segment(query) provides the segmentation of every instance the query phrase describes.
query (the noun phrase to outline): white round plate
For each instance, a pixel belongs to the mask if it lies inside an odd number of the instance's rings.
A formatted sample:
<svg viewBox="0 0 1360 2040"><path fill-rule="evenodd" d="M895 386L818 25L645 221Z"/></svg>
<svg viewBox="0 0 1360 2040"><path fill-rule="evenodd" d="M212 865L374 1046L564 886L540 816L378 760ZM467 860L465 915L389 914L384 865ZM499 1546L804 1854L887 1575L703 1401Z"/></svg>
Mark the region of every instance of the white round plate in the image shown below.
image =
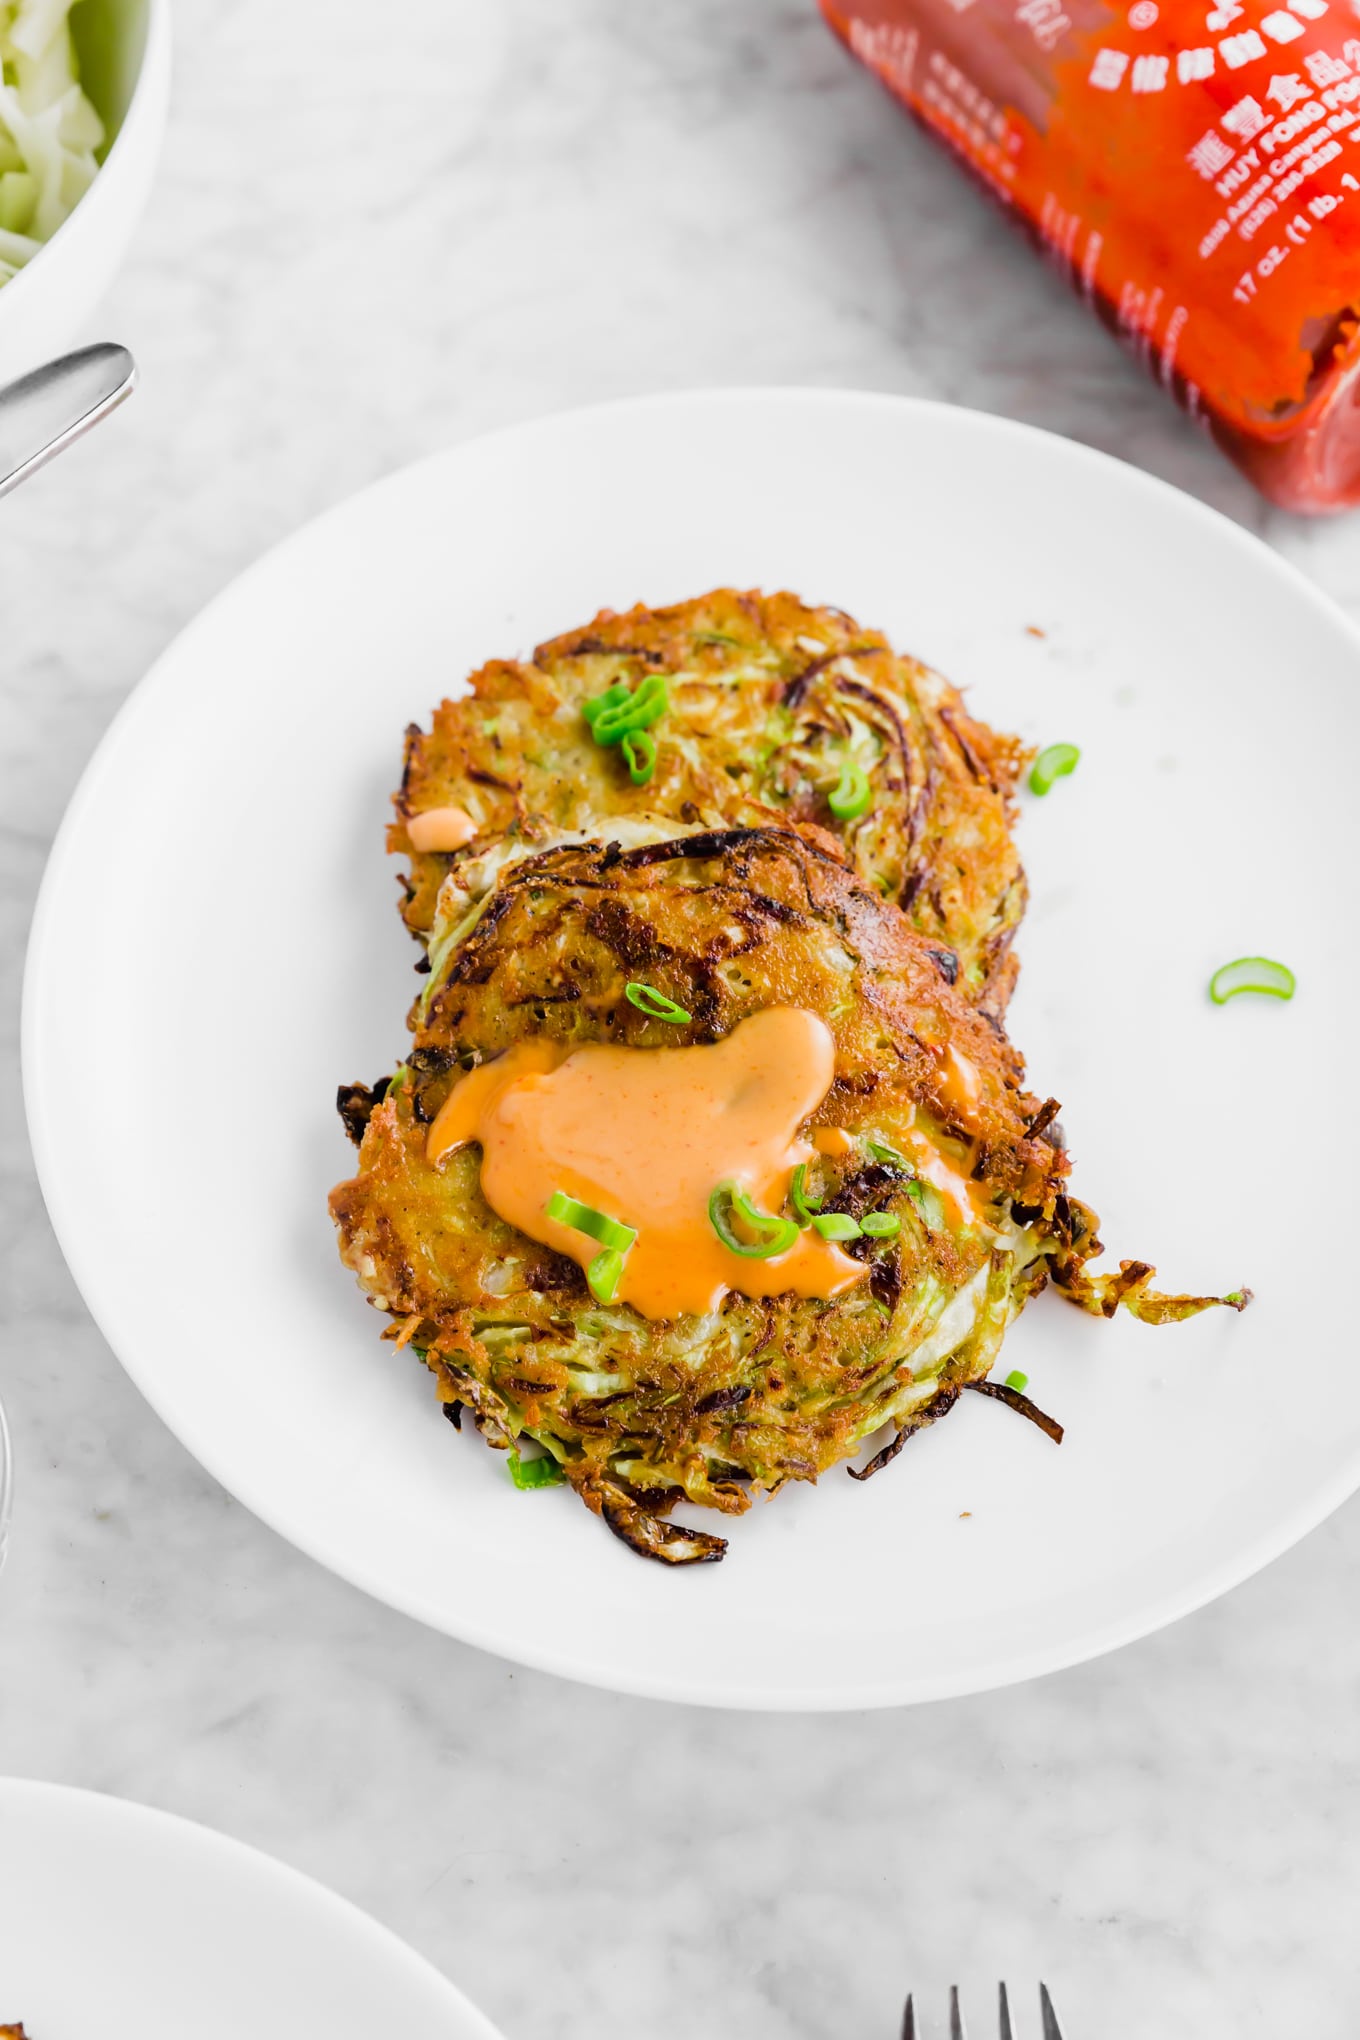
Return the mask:
<svg viewBox="0 0 1360 2040"><path fill-rule="evenodd" d="M440 1628L523 1661L625 1690L726 1705L821 1708L886 1704L980 1689L1077 1661L1153 1629L1241 1580L1322 1518L1360 1481L1360 1373L1332 1229L1349 1205L1358 1120L1344 1033L1360 1006L1349 931L1360 838L1351 764L1360 736L1360 655L1348 624L1291 569L1234 525L1143 475L1078 446L998 419L888 397L768 390L678 395L543 420L437 455L341 506L258 563L184 632L122 711L85 776L54 848L30 948L25 1044L31 1130L53 1223L95 1318L163 1419L216 1476L279 1531L351 1580ZM332 1108L336 1085L393 1067L415 978L382 837L404 729L489 655L518 653L608 607L679 600L721 583L789 589L848 610L964 684L976 711L1031 738L1079 743L1080 770L1025 810L1020 837L1033 888L1012 1025L1036 1092L1060 1097L1080 1194L1098 1209L1115 1255L1152 1260L1173 1289L1255 1288L1255 1307L1160 1330L1094 1320L1045 1295L1014 1330L1005 1357L1069 1431L1060 1450L1001 1406L972 1397L864 1487L835 1472L737 1520L723 1564L672 1573L638 1559L562 1492L515 1492L501 1457L442 1421L420 1362L392 1351L337 1260L324 1200L354 1159ZM1300 976L1295 1001L1207 1002L1211 971L1242 952L1283 957Z"/></svg>
<svg viewBox="0 0 1360 2040"><path fill-rule="evenodd" d="M31 2040L296 2040L307 2034L331 2040L371 2040L374 2034L400 2034L403 2040L498 2040L493 2027L458 1991L389 1931L327 1889L261 1853L196 1824L128 1802L68 1787L0 1778L0 2022L24 2024Z"/></svg>

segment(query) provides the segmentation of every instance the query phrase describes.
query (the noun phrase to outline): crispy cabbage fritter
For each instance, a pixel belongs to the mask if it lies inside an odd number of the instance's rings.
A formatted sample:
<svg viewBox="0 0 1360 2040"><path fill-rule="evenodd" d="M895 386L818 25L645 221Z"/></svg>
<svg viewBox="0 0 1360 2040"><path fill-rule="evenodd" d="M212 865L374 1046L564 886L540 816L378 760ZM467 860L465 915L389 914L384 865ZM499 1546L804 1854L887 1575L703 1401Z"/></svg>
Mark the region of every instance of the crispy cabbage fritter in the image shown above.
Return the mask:
<svg viewBox="0 0 1360 2040"><path fill-rule="evenodd" d="M411 858L404 918L423 940L437 928L439 887L463 858L497 858L638 817L716 826L787 821L816 824L837 838L858 875L905 909L914 927L944 948L966 997L1002 1013L1016 974L1009 948L1025 902L1025 881L1011 835L1013 786L1025 753L1019 743L972 719L952 685L837 609L811 609L789 593L767 596L724 589L671 608L600 614L591 625L540 646L529 663L495 660L472 676L469 696L441 704L428 734L412 725L389 847ZM651 731L657 750L654 775L634 786L618 748L596 745L581 706L619 682L632 688L647 675L664 675L670 706ZM405 829L411 815L448 805L463 808L478 830L467 852L417 854ZM838 821L828 802L847 763L864 771L872 803L855 819Z"/></svg>
<svg viewBox="0 0 1360 2040"><path fill-rule="evenodd" d="M677 1564L722 1556L724 1540L665 1520L679 1499L735 1514L790 1480L813 1480L882 1432L876 1467L989 1373L1009 1321L1049 1278L1079 1304L1108 1316L1121 1301L1152 1322L1189 1314L1211 1299L1154 1297L1143 1264L1093 1279L1083 1266L1099 1249L1093 1216L1070 1196L1055 1104L1027 1094L1021 1060L996 1024L962 997L934 944L846 867L815 831L770 826L554 847L506 866L456 943L446 947L408 1058L389 1085L341 1093L346 1122L361 1139L358 1173L331 1195L343 1256L399 1341L421 1353L453 1415L466 1408L493 1445L537 1439L584 1501L635 1548ZM594 1300L577 1265L505 1224L482 1196L479 1147L471 1143L433 1167L425 1157L428 1127L461 1074L534 1035L571 1047L599 1041L657 1050L723 1039L746 1017L778 1004L819 1014L835 1037L835 1082L804 1130L840 1128L845 1152L820 1158L817 1189L825 1212L895 1214L897 1236L852 1240L864 1279L833 1300L727 1295L717 1311L659 1322ZM624 998L625 983L640 977L693 1016L682 1027L646 1017Z"/></svg>

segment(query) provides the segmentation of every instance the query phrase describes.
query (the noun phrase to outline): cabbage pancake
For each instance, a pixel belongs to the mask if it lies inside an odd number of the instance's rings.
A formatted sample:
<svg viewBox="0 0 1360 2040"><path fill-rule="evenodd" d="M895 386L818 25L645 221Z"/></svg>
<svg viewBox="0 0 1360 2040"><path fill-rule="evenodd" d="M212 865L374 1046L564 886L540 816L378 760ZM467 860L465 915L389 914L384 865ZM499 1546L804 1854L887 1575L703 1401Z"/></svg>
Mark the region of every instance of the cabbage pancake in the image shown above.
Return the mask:
<svg viewBox="0 0 1360 2040"><path fill-rule="evenodd" d="M818 825L838 838L857 874L904 908L916 929L943 947L967 997L1002 1012L1016 972L1009 948L1025 902L1025 883L1011 835L1013 786L1024 755L1020 744L970 717L954 687L837 609L810 609L795 597L721 590L672 608L600 614L591 625L540 646L530 663L494 660L472 676L469 696L439 706L428 734L412 725L389 848L411 857L404 918L425 939L440 920L437 894L450 866L465 857L502 861L576 832L589 836L619 817L653 816L714 826L784 820ZM649 776L635 784L620 746L596 741L584 708L614 688L636 690L646 682L665 706L647 731L656 749ZM441 850L420 847L429 838L413 818L452 810L459 820Z"/></svg>
<svg viewBox="0 0 1360 2040"><path fill-rule="evenodd" d="M888 1440L864 1471L886 1464L911 1433L947 1412L965 1386L1023 1401L986 1381L1009 1322L1049 1277L1076 1303L1109 1316L1120 1302L1149 1322L1189 1315L1215 1299L1155 1297L1141 1263L1095 1278L1083 1266L1099 1249L1093 1216L1069 1195L1055 1103L1027 1095L1020 1058L996 1026L961 998L937 950L809 832L770 826L554 847L505 867L474 922L444 956L409 1058L390 1082L342 1090L340 1109L360 1148L358 1174L331 1195L344 1258L398 1340L422 1356L455 1423L466 1408L492 1445L516 1448L515 1473L564 1479L630 1545L673 1564L720 1557L725 1540L665 1520L679 1499L735 1514L790 1480L813 1480L881 1432ZM808 1071L765 1073L801 1121L774 1129L808 1159L774 1185L756 1175L758 1224L797 1234L786 1260L751 1255L759 1237L713 1184L722 1283L711 1307L650 1317L598 1280L600 1240L526 1206L523 1229L505 1218L473 1125L540 1130L553 1083L588 1060L617 1084L623 1055L649 1071L754 1041L781 1016L798 1016ZM595 1131L602 1185L616 1144L663 1186L695 1157L658 1147L621 1110ZM611 1207L577 1152L548 1154L573 1196L628 1232L645 1214ZM779 1278L813 1236L836 1257L808 1267L803 1295ZM629 1001L628 985L649 987L656 1018ZM529 1438L549 1456L522 1468L517 1449ZM759 1055L735 1091L744 1102L761 1073Z"/></svg>

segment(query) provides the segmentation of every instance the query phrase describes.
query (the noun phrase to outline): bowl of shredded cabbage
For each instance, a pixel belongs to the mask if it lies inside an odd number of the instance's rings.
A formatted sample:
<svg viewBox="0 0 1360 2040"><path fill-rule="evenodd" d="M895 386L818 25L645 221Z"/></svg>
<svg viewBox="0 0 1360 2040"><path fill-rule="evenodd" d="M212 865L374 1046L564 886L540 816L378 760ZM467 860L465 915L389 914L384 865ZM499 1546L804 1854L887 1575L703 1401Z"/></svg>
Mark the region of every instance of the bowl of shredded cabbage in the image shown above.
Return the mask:
<svg viewBox="0 0 1360 2040"><path fill-rule="evenodd" d="M112 279L148 196L165 123L169 85L169 0L0 0L0 380L9 380L80 338L82 323Z"/></svg>

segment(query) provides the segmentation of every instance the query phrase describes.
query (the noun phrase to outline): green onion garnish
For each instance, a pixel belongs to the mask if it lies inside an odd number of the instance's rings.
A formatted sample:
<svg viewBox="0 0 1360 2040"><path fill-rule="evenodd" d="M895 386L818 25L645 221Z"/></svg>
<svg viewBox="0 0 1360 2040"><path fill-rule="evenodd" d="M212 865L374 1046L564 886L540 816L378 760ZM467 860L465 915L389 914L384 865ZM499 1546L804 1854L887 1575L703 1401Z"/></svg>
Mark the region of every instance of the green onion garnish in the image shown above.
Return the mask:
<svg viewBox="0 0 1360 2040"><path fill-rule="evenodd" d="M625 986L625 998L638 1010L648 1017L678 1025L689 1023L692 1018L691 1013L643 981L630 981Z"/></svg>
<svg viewBox="0 0 1360 2040"><path fill-rule="evenodd" d="M629 1250L637 1238L636 1230L558 1191L547 1201L546 1212L548 1217L596 1240L604 1247L622 1254Z"/></svg>
<svg viewBox="0 0 1360 2040"><path fill-rule="evenodd" d="M843 1241L861 1236L861 1226L847 1213L814 1213L810 1223L822 1237L830 1241Z"/></svg>
<svg viewBox="0 0 1360 2040"><path fill-rule="evenodd" d="M1286 965L1263 957L1242 957L1222 966L1211 979L1209 989L1211 1000L1220 1005L1239 993L1250 992L1268 995L1287 1000L1293 997L1296 986L1295 975Z"/></svg>
<svg viewBox="0 0 1360 2040"><path fill-rule="evenodd" d="M790 1201L802 1226L812 1224L815 1212L820 1208L821 1199L812 1200L807 1197L805 1187L807 1164L803 1162L794 1169L790 1187Z"/></svg>
<svg viewBox="0 0 1360 2040"><path fill-rule="evenodd" d="M583 707L596 742L602 745L618 744L626 735L647 729L668 711L669 699L666 680L658 674L648 674L631 693L616 686L594 702Z"/></svg>
<svg viewBox="0 0 1360 2040"><path fill-rule="evenodd" d="M596 1300L606 1304L613 1301L623 1269L624 1257L637 1239L636 1230L558 1191L549 1200L545 1210L549 1217L598 1241L603 1250L592 1259L587 1269L587 1283Z"/></svg>
<svg viewBox="0 0 1360 2040"><path fill-rule="evenodd" d="M625 734L622 740L621 749L632 783L636 785L643 785L650 781L655 771L657 752L655 741L647 731L643 729Z"/></svg>
<svg viewBox="0 0 1360 2040"><path fill-rule="evenodd" d="M582 707L582 714L593 730L598 717L608 709L616 708L630 699L629 689L623 683L616 683L601 695L586 701Z"/></svg>
<svg viewBox="0 0 1360 2040"><path fill-rule="evenodd" d="M1028 782L1031 792L1040 796L1046 795L1059 777L1071 775L1081 756L1079 748L1069 743L1059 743L1047 747L1039 753L1031 769Z"/></svg>
<svg viewBox="0 0 1360 2040"><path fill-rule="evenodd" d="M1029 1377L1022 1371L1016 1370L1008 1374L1004 1382L1004 1386L1019 1393L1023 1393L1028 1385Z"/></svg>
<svg viewBox="0 0 1360 2040"><path fill-rule="evenodd" d="M624 1250L607 1247L592 1259L587 1270L587 1284L598 1302L608 1304L614 1300L624 1264Z"/></svg>
<svg viewBox="0 0 1360 2040"><path fill-rule="evenodd" d="M942 1201L934 1186L915 1177L907 1186L907 1194L917 1206L927 1226L933 1230L942 1230L944 1217Z"/></svg>
<svg viewBox="0 0 1360 2040"><path fill-rule="evenodd" d="M900 1218L896 1213L872 1211L866 1213L860 1224L861 1232L867 1236L885 1238L894 1236L900 1231Z"/></svg>
<svg viewBox="0 0 1360 2040"><path fill-rule="evenodd" d="M799 1227L794 1221L761 1211L739 1187L731 1183L717 1185L711 1195L708 1208L710 1221L721 1242L735 1253L746 1258L772 1258L788 1250L798 1239ZM757 1236L757 1244L747 1244L733 1230L731 1216L734 1210Z"/></svg>
<svg viewBox="0 0 1360 2040"><path fill-rule="evenodd" d="M898 1149L887 1143L870 1139L867 1144L870 1153L877 1161L899 1167L911 1174L911 1165L907 1159Z"/></svg>
<svg viewBox="0 0 1360 2040"><path fill-rule="evenodd" d="M566 1475L558 1461L548 1453L525 1461L513 1446L507 1454L510 1474L515 1487L521 1491L559 1485L565 1481Z"/></svg>
<svg viewBox="0 0 1360 2040"><path fill-rule="evenodd" d="M864 814L871 805L872 793L865 771L856 763L847 760L842 766L840 777L827 799L833 817L844 822L855 820Z"/></svg>

